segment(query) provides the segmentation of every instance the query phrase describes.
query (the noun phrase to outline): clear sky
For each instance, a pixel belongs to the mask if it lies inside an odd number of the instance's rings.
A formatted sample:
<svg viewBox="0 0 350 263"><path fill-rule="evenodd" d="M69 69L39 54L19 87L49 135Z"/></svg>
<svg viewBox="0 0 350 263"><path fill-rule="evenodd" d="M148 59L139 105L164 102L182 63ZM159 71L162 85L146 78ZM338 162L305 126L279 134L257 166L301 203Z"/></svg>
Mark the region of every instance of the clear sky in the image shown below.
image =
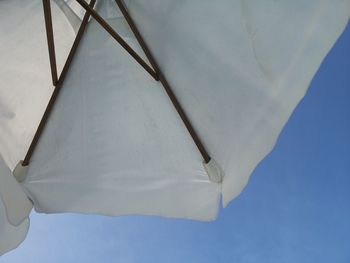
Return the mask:
<svg viewBox="0 0 350 263"><path fill-rule="evenodd" d="M67 214L61 215L51 215L31 214L31 227L27 238L19 248L7 254L0 259L0 263L113 262L153 262L226 262L259 263L264 262L289 263L323 262L350 263L350 25L327 57L316 75L308 92L285 127L272 153L264 159L256 169L243 193L226 208L221 211L217 220L209 223L141 216L119 217L88 216Z"/></svg>

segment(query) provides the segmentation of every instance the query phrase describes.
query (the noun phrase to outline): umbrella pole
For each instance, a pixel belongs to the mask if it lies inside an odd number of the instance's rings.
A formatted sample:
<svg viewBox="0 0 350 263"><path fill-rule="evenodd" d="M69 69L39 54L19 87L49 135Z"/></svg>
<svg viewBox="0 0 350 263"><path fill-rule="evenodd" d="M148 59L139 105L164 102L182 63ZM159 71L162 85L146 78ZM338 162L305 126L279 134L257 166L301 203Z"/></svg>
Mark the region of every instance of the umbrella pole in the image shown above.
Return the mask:
<svg viewBox="0 0 350 263"><path fill-rule="evenodd" d="M163 86L166 92L185 125L202 156L206 164L210 162L211 158L205 148L203 144L182 107L173 91L157 63L155 59L147 45L133 20L127 11L122 0L115 0L118 6L121 11L134 34L145 54L154 69L158 75L159 79ZM79 2L83 0L77 0Z"/></svg>
<svg viewBox="0 0 350 263"><path fill-rule="evenodd" d="M56 74L52 77L56 76L56 81L54 81L55 87L49 102L35 134L25 157L22 163L22 166L27 166L31 158L36 147L50 115L53 109L56 100L61 89L66 76L70 66L80 42L90 17L90 13L86 12L81 24L78 32L63 68L60 76L57 81L57 73L55 59L54 43L52 27L52 19L50 7L50 0L43 0L45 20L48 39L49 52L50 56L51 68ZM91 0L89 7L93 8L97 0ZM53 63L54 67L52 67L52 61Z"/></svg>

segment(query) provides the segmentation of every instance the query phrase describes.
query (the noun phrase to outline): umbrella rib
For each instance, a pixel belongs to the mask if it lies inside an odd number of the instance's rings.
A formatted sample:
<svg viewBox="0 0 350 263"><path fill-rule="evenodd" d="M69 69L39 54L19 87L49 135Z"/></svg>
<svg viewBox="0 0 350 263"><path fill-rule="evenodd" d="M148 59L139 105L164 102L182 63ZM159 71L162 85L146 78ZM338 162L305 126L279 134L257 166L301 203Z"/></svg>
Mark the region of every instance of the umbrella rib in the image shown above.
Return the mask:
<svg viewBox="0 0 350 263"><path fill-rule="evenodd" d="M158 75L159 79L163 86L167 94L174 106L194 141L203 158L205 163L209 163L211 159L202 142L182 107L172 89L161 70L159 66L147 45L142 36L136 25L126 9L122 0L115 0L118 6L121 11L134 34L145 54L154 69ZM78 0L76 1L82 1Z"/></svg>
<svg viewBox="0 0 350 263"><path fill-rule="evenodd" d="M77 49L81 40L87 25L90 17L90 13L86 12L83 19L78 32L75 39L63 68L60 76L58 80L54 81L55 88L50 99L43 116L41 120L31 143L26 155L22 163L23 166L27 166L31 158L45 127L49 117L53 109L56 100L61 89L66 76ZM49 0L43 0L45 20L48 20L49 24L47 24L46 28L48 36L52 36L52 38L48 39L49 51L50 49L50 45L55 45L53 44L52 25L52 21ZM97 0L91 0L89 7L93 8ZM51 61L51 54L50 59ZM53 55L54 58L54 52Z"/></svg>
<svg viewBox="0 0 350 263"><path fill-rule="evenodd" d="M140 65L144 67L146 71L153 76L155 80L160 80L168 96L182 120L201 154L205 163L208 163L211 159L199 137L169 84L148 47L131 17L124 6L122 0L115 0L139 43L154 70L148 66L136 52L123 40L119 34L112 29L106 21L95 12L93 8L97 0L91 0L90 4L88 4L83 0L76 0L86 11L80 27L71 49L59 78L57 80L57 72L53 33L52 22L52 17L50 4L50 0L43 0L44 13L48 46L49 52L51 70L53 83L55 87L51 97L28 150L22 164L23 166L27 166L39 141L55 103L73 59L82 37L90 17L91 16L110 34Z"/></svg>
<svg viewBox="0 0 350 263"><path fill-rule="evenodd" d="M76 0L86 11L90 13L90 15L108 32L125 50L143 67L157 82L159 79L159 77L155 71L137 54L127 43L102 17L83 0Z"/></svg>
<svg viewBox="0 0 350 263"><path fill-rule="evenodd" d="M50 0L43 0L43 6L44 12L45 24L47 39L49 55L51 72L53 85L56 86L57 84L58 79L57 74L57 69L55 51L54 36L53 32L52 19L51 9Z"/></svg>

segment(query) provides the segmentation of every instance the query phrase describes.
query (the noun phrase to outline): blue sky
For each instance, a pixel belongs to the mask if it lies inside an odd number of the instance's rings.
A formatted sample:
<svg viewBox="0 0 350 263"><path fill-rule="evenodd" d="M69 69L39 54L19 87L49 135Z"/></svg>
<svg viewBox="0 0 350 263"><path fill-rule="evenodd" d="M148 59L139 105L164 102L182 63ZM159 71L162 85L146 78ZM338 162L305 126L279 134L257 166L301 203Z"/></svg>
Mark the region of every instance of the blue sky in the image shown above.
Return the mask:
<svg viewBox="0 0 350 263"><path fill-rule="evenodd" d="M248 185L241 195L221 211L217 220L209 223L141 216L119 217L88 216L67 214L63 215L43 215L31 213L31 227L27 238L19 248L7 254L0 259L0 263L83 262L168 262L240 262L244 263L267 262L290 263L323 262L350 263L350 25L347 29L327 57L315 77L307 94L297 108L284 129L273 152L262 161L254 172Z"/></svg>

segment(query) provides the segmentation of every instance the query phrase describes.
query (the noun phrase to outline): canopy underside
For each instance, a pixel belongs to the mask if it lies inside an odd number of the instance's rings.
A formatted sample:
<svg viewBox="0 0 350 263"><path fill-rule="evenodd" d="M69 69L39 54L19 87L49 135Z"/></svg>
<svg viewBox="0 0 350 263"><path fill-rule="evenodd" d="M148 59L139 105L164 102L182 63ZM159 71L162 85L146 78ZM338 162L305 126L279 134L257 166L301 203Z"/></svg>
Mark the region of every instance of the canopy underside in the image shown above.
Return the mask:
<svg viewBox="0 0 350 263"><path fill-rule="evenodd" d="M156 81L119 46L95 21L91 19L43 134L31 160L26 180L19 185L33 202L37 211L48 213L69 212L94 213L113 215L136 214L155 215L203 220L212 220L216 217L221 193L225 206L242 191L255 167L272 149L285 123L307 90L309 84L322 61L347 24L350 12L350 0L265 1L253 0L232 1L228 0L212 1L130 0L126 6L210 155L219 165L225 177L221 184L211 182L204 168L200 153L160 83ZM52 87L41 1L4 0L0 4L0 47L0 154L11 170L23 159L52 93ZM74 38L76 30L83 13L73 1L57 1L58 5L52 5L52 9L58 69L61 69ZM98 1L97 10L138 54L147 60L115 3L111 1ZM4 224L3 212L0 216L0 231L13 231ZM25 215L20 235L24 237L28 223ZM0 202L0 211L7 205Z"/></svg>

